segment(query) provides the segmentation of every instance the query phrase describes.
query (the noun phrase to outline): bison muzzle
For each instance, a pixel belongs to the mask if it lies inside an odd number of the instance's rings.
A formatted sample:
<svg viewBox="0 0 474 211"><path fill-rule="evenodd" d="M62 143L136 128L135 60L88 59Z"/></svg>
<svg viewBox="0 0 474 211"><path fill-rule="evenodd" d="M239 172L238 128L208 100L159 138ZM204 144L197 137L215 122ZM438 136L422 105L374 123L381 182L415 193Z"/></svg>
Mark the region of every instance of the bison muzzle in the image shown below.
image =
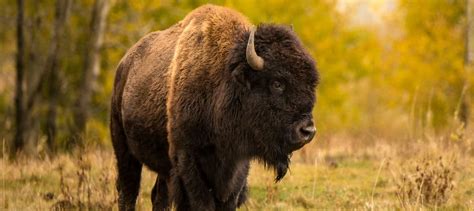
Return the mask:
<svg viewBox="0 0 474 211"><path fill-rule="evenodd" d="M157 179L152 191L153 210L166 210L173 206L178 210L234 210L245 202L247 195L247 178L251 160L257 160L276 171L276 182L284 177L289 167L291 153L312 141L315 131L312 115L315 100L315 90L319 77L313 60L290 27L274 24L261 24L255 27L242 15L232 10L218 6L206 5L194 10L178 23L165 30L151 33L144 37L129 50L118 65L111 104L111 134L118 167L117 185L120 210L133 210L139 193L141 169L143 165L158 173Z"/></svg>

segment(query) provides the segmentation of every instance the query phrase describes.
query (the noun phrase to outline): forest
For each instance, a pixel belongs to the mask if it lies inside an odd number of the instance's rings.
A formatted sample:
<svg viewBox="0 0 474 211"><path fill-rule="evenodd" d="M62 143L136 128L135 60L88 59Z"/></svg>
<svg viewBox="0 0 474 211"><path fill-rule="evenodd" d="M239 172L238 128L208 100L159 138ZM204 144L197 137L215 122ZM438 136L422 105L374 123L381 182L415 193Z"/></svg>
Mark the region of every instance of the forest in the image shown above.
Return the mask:
<svg viewBox="0 0 474 211"><path fill-rule="evenodd" d="M278 184L271 182L273 173L257 162L252 165L250 177L250 199L241 210L270 210L359 209L474 209L474 91L474 0L265 0L210 0L0 0L0 160L2 172L0 205L2 209L21 210L59 208L116 209L115 165L109 129L111 96L117 65L130 47L148 33L165 29L178 22L193 9L207 3L229 7L247 16L253 24L276 23L291 26L315 60L322 80L316 90L317 102L313 111L318 132L314 140L293 156L290 175ZM137 206L140 210L151 210L150 193L155 174L148 170L142 174L142 187Z"/></svg>

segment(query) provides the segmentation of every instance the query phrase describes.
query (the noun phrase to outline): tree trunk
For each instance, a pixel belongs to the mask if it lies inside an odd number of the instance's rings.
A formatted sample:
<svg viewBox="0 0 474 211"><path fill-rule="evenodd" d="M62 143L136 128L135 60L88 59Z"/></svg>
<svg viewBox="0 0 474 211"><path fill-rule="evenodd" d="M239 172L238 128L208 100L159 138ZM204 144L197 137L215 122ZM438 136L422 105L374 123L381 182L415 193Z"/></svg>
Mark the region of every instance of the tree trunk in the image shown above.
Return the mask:
<svg viewBox="0 0 474 211"><path fill-rule="evenodd" d="M48 94L49 100L47 117L46 124L47 143L50 153L55 151L56 123L57 103L58 92L59 90L59 85L57 80L59 72L58 71L59 61L61 56L60 53L61 44L62 44L64 36L64 30L65 26L69 13L71 2L73 0L56 0L55 17L53 28L54 28L53 36L50 45L50 49L49 54L47 60L46 66L49 70L49 79Z"/></svg>
<svg viewBox="0 0 474 211"><path fill-rule="evenodd" d="M82 79L79 90L79 95L76 103L76 107L74 117L75 130L73 132L74 136L70 144L72 148L77 145L82 147L84 144L85 130L88 117L89 107L90 102L93 92L92 86L96 81L98 73L99 75L100 63L100 49L102 45L107 15L109 10L109 0L95 0L94 7L92 13L92 18L90 24L89 38L86 51L84 63L85 68L83 72Z"/></svg>
<svg viewBox="0 0 474 211"><path fill-rule="evenodd" d="M11 147L11 155L14 156L18 152L22 150L25 144L25 122L26 124L24 113L25 115L24 91L25 93L24 70L25 66L24 55L24 4L23 0L17 0L18 11L17 18L17 44L16 67L16 79L15 102L15 125L16 127L14 141Z"/></svg>
<svg viewBox="0 0 474 211"><path fill-rule="evenodd" d="M465 61L467 66L472 66L474 63L474 13L474 0L467 0L467 16L466 14L467 20L467 29L466 34L467 32L466 41L466 54Z"/></svg>
<svg viewBox="0 0 474 211"><path fill-rule="evenodd" d="M464 60L465 64L465 70L467 70L466 75L466 79L464 90L468 92L469 82L469 77L468 77L471 73L474 62L474 13L473 15L474 9L474 0L466 0L466 28L465 51L465 56ZM470 98L469 100L470 94L468 93L463 93L462 98L462 102L459 109L459 118L462 123L466 128L469 121L470 115L470 105L469 107Z"/></svg>

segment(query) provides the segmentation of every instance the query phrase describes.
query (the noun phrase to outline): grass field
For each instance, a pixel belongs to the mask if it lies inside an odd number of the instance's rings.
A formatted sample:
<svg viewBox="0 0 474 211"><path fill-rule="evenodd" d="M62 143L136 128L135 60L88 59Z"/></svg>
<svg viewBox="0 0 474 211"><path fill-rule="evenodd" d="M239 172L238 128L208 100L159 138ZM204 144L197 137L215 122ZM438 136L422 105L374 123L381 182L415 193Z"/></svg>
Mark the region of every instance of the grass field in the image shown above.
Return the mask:
<svg viewBox="0 0 474 211"><path fill-rule="evenodd" d="M307 148L312 150L294 155L290 171L280 183L275 184L273 172L264 168L258 163L253 164L249 180L250 190L250 198L240 210L300 210L339 209L395 209L442 208L456 210L474 210L474 163L471 155L466 155L463 147L436 147L422 150L412 147L405 149L394 150L387 146L375 146L362 151L328 148L316 150L318 145ZM77 209L81 207L95 209L108 209L117 210L115 185L115 161L111 150L92 149L76 155L60 155L53 159L32 159L20 158L16 163L1 159L1 187L0 210L44 210L55 208ZM141 210L151 210L150 194L156 175L148 170L142 172L142 186L137 208ZM424 175L420 181L420 175Z"/></svg>

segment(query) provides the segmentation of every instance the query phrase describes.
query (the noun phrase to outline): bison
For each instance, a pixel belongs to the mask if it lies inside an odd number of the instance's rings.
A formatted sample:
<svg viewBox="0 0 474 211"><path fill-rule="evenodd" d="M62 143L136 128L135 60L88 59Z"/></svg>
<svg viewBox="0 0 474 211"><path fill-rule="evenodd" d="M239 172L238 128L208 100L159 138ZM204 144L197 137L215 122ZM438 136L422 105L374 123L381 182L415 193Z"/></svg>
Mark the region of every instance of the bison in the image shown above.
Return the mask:
<svg viewBox="0 0 474 211"><path fill-rule="evenodd" d="M165 30L150 33L129 49L117 68L111 104L111 135L118 168L117 186L120 210L133 210L139 193L141 169L143 164L158 174L152 193L153 210L166 210L173 206L178 210L234 210L246 201L247 179L251 160L258 160L266 166L275 170L277 181L283 178L289 167L291 153L312 140L315 133L312 112L315 101L315 89L319 79L314 61L290 27L276 24L261 24L255 27L240 13L220 6L206 5L194 10L181 21Z"/></svg>

